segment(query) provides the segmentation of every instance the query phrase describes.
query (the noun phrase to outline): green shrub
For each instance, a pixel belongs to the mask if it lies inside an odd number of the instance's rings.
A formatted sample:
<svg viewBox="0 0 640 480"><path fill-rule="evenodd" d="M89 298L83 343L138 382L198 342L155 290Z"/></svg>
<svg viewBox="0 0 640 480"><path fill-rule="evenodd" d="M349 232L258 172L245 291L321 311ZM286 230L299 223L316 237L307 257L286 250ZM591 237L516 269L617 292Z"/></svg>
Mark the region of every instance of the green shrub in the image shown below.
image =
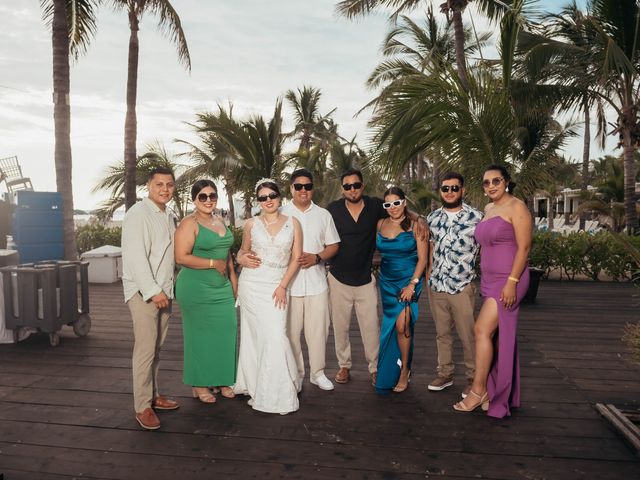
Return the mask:
<svg viewBox="0 0 640 480"><path fill-rule="evenodd" d="M98 223L92 224L91 223L78 227L76 230L76 240L78 253L79 255L85 252L101 246L107 245L120 246L121 244L121 227L112 227L110 228Z"/></svg>
<svg viewBox="0 0 640 480"><path fill-rule="evenodd" d="M229 228L233 234L234 238L234 241L231 247L231 251L233 256L235 257L241 246L242 242L243 232L243 228L237 227L230 225Z"/></svg>
<svg viewBox="0 0 640 480"><path fill-rule="evenodd" d="M609 231L603 231L593 235L582 231L564 235L556 232L538 231L533 234L533 241L529 261L530 266L542 269L547 277L552 270L559 270L561 279L565 276L572 281L576 275L585 275L594 280L598 280L600 275L604 274L615 280L631 280L635 270L633 258L630 253L617 242ZM628 241L640 249L640 237L630 237Z"/></svg>

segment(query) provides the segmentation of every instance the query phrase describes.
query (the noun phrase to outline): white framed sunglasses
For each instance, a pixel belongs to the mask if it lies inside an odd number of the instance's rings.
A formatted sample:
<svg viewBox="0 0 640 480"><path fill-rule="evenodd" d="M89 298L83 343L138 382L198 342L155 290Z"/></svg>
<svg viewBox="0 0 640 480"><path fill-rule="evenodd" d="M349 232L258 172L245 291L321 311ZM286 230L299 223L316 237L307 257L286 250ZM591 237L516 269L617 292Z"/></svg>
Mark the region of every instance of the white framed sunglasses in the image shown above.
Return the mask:
<svg viewBox="0 0 640 480"><path fill-rule="evenodd" d="M384 202L382 205L385 210L393 207L397 207L405 203L405 199L400 199L390 202Z"/></svg>

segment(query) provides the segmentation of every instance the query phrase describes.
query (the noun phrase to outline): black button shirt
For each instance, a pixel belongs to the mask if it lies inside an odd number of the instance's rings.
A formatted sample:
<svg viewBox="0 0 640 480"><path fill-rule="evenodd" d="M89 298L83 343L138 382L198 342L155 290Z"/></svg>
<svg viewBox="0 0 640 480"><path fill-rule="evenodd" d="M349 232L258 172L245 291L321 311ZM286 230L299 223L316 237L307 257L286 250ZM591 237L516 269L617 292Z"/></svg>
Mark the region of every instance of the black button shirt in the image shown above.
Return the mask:
<svg viewBox="0 0 640 480"><path fill-rule="evenodd" d="M377 221L387 215L382 206L382 200L374 197L363 196L364 207L356 223L347 209L344 199L337 200L329 204L327 208L333 218L341 240L338 252L330 261L330 271L335 278L342 283L352 286L362 286L371 282L371 274L372 260L376 245Z"/></svg>

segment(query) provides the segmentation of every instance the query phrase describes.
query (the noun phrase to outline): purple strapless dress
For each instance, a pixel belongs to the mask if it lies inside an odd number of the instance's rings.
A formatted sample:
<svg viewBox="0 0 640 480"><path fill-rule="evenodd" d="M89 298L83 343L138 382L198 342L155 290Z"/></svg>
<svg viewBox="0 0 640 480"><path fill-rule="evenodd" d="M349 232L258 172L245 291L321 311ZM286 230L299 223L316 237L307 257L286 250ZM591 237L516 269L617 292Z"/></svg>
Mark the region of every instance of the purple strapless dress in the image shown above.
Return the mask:
<svg viewBox="0 0 640 480"><path fill-rule="evenodd" d="M520 379L516 335L519 309L519 305L527 290L529 282L529 268L525 268L516 287L517 297L515 305L510 309L505 309L500 300L500 294L510 274L517 248L513 225L498 215L477 224L475 231L475 237L481 247L481 293L485 301L489 298L495 299L498 309L498 328L494 337L494 356L487 384L490 403L488 415L499 418L510 416L510 407L520 407Z"/></svg>

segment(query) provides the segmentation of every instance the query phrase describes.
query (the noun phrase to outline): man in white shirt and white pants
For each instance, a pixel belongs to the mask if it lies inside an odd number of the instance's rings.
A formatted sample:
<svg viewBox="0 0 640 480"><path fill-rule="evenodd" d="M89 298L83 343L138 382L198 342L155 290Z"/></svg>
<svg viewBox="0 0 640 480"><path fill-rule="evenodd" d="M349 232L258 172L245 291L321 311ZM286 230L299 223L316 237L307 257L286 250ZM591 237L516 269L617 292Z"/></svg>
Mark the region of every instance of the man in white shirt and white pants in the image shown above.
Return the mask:
<svg viewBox="0 0 640 480"><path fill-rule="evenodd" d="M292 202L282 207L282 214L293 216L299 220L302 227L303 237L303 253L299 258L300 269L290 285L290 303L288 311L287 333L295 356L300 377L304 378L305 368L301 345L301 336L303 329L309 355L310 382L324 390L332 390L334 386L324 373L326 346L329 331L330 319L327 276L324 262L334 256L338 250L340 239L331 214L325 209L312 202L313 190L313 178L311 173L303 168L291 173L291 186Z"/></svg>

